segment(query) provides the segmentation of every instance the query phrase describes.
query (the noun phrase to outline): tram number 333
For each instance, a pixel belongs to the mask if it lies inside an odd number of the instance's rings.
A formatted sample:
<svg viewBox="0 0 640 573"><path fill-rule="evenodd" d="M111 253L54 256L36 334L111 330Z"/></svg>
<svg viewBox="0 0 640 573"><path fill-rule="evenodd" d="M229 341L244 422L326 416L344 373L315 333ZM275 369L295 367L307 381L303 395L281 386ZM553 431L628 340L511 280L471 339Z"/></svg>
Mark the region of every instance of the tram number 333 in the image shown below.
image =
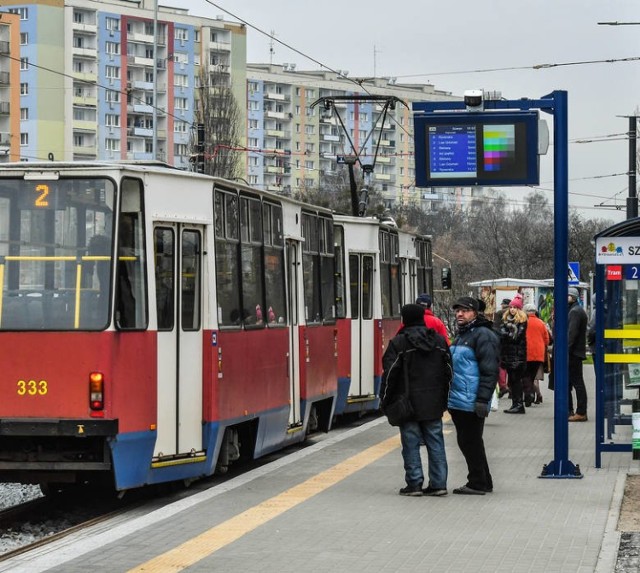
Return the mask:
<svg viewBox="0 0 640 573"><path fill-rule="evenodd" d="M38 381L32 380L24 381L26 380L17 380L17 394L20 396L28 395L31 396L40 395L44 395L48 393L47 381L43 380Z"/></svg>

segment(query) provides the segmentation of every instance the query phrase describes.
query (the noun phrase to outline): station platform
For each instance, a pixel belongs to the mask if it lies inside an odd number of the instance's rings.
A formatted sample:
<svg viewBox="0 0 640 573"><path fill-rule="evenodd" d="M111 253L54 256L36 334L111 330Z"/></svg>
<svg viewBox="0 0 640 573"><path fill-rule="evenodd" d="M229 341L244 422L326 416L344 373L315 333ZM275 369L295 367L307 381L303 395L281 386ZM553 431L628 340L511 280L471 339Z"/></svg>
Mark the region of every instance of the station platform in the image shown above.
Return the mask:
<svg viewBox="0 0 640 573"><path fill-rule="evenodd" d="M526 415L507 415L502 412L511 402L501 399L501 410L490 413L485 430L485 441L495 492L482 496L452 495L452 489L466 483L466 466L457 446L452 422L444 424L449 470L447 497L402 497L397 490L405 485L398 431L381 417L344 432L331 433L316 443L241 476L144 515L114 519L1 563L0 571L77 573L96 572L262 572L297 573L301 571L362 572L430 571L445 572L613 572L620 535L616 528L627 473L638 471L629 453L604 453L602 470L594 467L595 378L591 366L584 368L590 405L588 423L569 423L569 459L581 468L583 479L539 479L543 465L553 460L553 392L543 389L544 403L527 409ZM426 476L426 450L422 450Z"/></svg>

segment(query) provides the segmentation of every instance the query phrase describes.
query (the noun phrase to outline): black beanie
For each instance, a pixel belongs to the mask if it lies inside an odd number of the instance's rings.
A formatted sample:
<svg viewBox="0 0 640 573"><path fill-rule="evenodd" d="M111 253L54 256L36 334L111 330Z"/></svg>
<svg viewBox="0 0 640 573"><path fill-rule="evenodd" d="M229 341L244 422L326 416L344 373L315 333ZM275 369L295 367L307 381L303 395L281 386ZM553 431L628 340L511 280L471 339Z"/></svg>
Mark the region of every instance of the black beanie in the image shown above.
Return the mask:
<svg viewBox="0 0 640 573"><path fill-rule="evenodd" d="M402 317L402 321L405 326L415 326L420 325L424 326L424 308L417 304L407 304L402 307L401 312Z"/></svg>

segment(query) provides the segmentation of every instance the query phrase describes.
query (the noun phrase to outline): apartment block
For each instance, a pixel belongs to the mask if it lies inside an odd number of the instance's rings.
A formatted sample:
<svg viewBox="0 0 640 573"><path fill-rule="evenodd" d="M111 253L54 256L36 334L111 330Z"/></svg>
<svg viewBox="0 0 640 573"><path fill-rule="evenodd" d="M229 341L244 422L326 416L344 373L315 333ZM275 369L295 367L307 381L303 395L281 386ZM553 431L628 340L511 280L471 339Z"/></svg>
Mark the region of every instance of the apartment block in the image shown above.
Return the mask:
<svg viewBox="0 0 640 573"><path fill-rule="evenodd" d="M20 15L11 13L0 14L0 162L18 161L20 157L21 134L20 125L21 121L20 96L21 85L19 81L20 75L20 45L22 38L20 31Z"/></svg>
<svg viewBox="0 0 640 573"><path fill-rule="evenodd" d="M6 0L0 8L0 16L13 12L19 17L18 106L20 110L20 158L24 160L45 160L49 158L68 160L162 160L181 168L188 168L195 123L195 101L201 94L200 81L212 73L226 77L238 101L245 102L246 31L243 25L225 22L222 18L210 19L193 16L185 9L156 6L155 0L36 0L17 2ZM6 97L0 75L0 102ZM7 65L0 49L0 67Z"/></svg>

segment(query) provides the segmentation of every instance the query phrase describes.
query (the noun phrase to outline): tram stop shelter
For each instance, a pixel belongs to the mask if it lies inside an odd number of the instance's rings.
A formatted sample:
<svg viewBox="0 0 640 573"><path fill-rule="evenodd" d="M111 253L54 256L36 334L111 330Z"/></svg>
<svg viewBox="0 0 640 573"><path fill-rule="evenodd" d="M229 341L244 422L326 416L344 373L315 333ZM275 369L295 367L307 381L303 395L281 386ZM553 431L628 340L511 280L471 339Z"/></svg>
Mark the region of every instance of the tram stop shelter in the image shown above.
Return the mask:
<svg viewBox="0 0 640 573"><path fill-rule="evenodd" d="M596 377L596 467L601 467L602 452L632 452L632 413L633 401L638 398L640 389L640 301L639 296L640 274L640 218L633 218L607 228L595 236L596 244L595 306L596 340L594 358Z"/></svg>

